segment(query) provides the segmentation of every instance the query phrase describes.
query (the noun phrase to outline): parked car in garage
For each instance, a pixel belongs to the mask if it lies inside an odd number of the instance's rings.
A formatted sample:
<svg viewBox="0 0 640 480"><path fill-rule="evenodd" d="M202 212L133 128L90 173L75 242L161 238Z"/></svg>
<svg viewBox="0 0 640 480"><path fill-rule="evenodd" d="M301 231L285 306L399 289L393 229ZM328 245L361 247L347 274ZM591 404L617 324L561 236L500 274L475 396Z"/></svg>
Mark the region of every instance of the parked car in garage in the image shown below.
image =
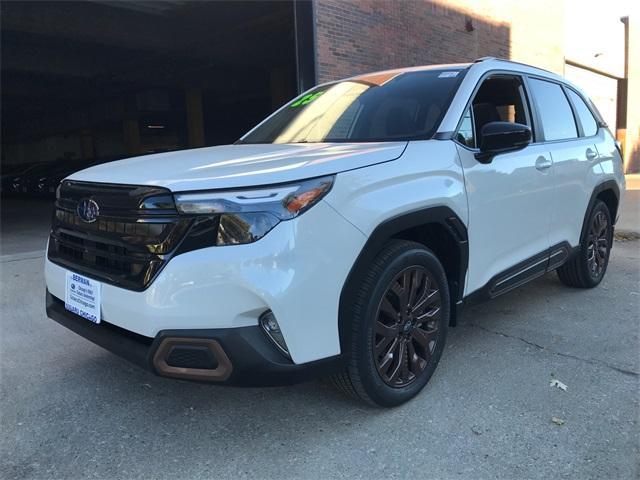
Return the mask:
<svg viewBox="0 0 640 480"><path fill-rule="evenodd" d="M374 405L389 407L404 403L420 392L432 376L443 352L447 331L463 305L499 296L554 270L565 285L578 288L595 288L606 274L618 207L625 188L621 154L603 119L583 92L556 74L518 63L483 58L471 64L418 67L380 72L321 85L291 101L231 145L151 155L89 168L64 179L59 190L45 264L47 316L98 344L161 376L236 385L285 384L328 374L343 391Z"/></svg>
<svg viewBox="0 0 640 480"><path fill-rule="evenodd" d="M18 174L10 176L7 180L7 185L9 193L18 194L26 194L30 193L33 184L36 178L49 172L57 166L52 162L41 162L26 170Z"/></svg>
<svg viewBox="0 0 640 480"><path fill-rule="evenodd" d="M54 197L56 189L62 180L77 171L106 162L106 160L73 160L71 161L62 161L48 171L41 174L32 175L27 188L28 192L34 195Z"/></svg>
<svg viewBox="0 0 640 480"><path fill-rule="evenodd" d="M8 176L6 183L9 192L16 194L39 196L51 196L55 195L55 190L62 179L72 174L77 171L102 163L102 161L75 160L60 160L53 162L43 162L35 165L16 175Z"/></svg>
<svg viewBox="0 0 640 480"><path fill-rule="evenodd" d="M33 163L35 164L21 165L16 165L12 167L3 167L0 180L0 192L4 195L15 193L18 193L14 185L18 185L23 177L40 168L44 164L40 163Z"/></svg>

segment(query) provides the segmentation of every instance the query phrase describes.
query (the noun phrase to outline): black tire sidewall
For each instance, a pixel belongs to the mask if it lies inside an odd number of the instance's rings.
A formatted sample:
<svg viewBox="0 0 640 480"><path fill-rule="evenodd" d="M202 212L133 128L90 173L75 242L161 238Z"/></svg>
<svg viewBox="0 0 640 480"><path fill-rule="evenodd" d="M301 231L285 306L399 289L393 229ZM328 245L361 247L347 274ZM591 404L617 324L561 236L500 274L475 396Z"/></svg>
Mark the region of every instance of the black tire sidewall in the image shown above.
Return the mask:
<svg viewBox="0 0 640 480"><path fill-rule="evenodd" d="M606 273L609 261L613 240L613 228L611 215L608 208L604 202L598 200L594 205L589 216L585 230L584 237L581 242L580 255L580 264L581 274L588 286L594 287L600 283L604 277ZM608 247L604 269L598 278L593 278L589 270L588 257L588 249L589 233L593 220L598 212L603 212L607 219L608 225L607 229L608 241Z"/></svg>
<svg viewBox="0 0 640 480"><path fill-rule="evenodd" d="M385 407L398 405L405 402L421 391L428 382L436 368L444 348L450 315L450 306L449 293L446 275L442 266L435 255L430 251L417 245L413 248L409 247L390 260L382 270L369 295L369 300L364 312L356 340L359 354L357 360L358 371L364 390L374 403ZM441 294L441 318L440 333L431 361L426 369L419 378L406 387L397 388L387 385L380 376L375 366L372 337L378 305L389 285L396 275L405 269L416 265L425 267L430 271L437 283Z"/></svg>

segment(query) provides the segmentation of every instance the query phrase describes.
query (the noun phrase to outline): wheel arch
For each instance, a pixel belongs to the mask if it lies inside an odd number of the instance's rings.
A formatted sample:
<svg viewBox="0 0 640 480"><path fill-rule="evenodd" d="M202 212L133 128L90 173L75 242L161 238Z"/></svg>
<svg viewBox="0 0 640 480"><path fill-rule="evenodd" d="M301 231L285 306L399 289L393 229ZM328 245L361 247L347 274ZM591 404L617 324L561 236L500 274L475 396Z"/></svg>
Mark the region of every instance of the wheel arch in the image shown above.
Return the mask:
<svg viewBox="0 0 640 480"><path fill-rule="evenodd" d="M620 194L620 189L617 182L614 180L607 180L597 185L594 189L589 200L584 216L580 238L581 242L586 233L586 229L588 228L588 221L590 213L596 201L601 200L606 204L614 224L616 223L618 211Z"/></svg>
<svg viewBox="0 0 640 480"><path fill-rule="evenodd" d="M469 256L467 228L457 214L448 206L436 206L406 213L386 220L376 227L369 237L353 265L342 288L339 303L339 323L340 345L343 352L350 343L351 330L349 320L352 314L352 300L356 294L359 283L366 273L368 266L389 240L400 239L415 241L432 250L442 264L447 275L451 300L451 325L455 325L457 307L462 303Z"/></svg>

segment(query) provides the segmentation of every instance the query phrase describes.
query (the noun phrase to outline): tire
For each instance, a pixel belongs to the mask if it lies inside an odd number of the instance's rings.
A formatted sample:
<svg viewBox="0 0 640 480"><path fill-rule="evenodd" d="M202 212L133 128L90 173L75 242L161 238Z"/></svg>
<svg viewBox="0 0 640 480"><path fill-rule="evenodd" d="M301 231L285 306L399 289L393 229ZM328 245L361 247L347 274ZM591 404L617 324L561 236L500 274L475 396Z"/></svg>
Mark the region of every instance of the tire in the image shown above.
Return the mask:
<svg viewBox="0 0 640 480"><path fill-rule="evenodd" d="M581 240L578 251L573 258L556 270L559 278L567 286L578 288L593 288L601 282L606 272L613 240L613 229L611 215L608 208L604 202L598 200L594 205L588 218L584 234Z"/></svg>
<svg viewBox="0 0 640 480"><path fill-rule="evenodd" d="M438 258L421 244L402 240L391 240L375 258L360 285L352 305L350 344L347 353L347 369L333 377L334 384L345 393L378 407L391 407L399 405L411 399L423 389L436 369L444 347L450 315L449 290L445 272ZM412 303L412 308L404 308Z"/></svg>

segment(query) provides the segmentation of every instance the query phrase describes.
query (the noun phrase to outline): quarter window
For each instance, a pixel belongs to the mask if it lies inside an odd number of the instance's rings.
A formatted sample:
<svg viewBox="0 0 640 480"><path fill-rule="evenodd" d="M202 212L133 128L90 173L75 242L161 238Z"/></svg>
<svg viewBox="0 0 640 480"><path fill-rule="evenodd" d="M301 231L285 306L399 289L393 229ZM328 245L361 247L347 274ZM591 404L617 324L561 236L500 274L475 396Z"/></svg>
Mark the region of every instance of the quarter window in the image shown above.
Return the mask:
<svg viewBox="0 0 640 480"><path fill-rule="evenodd" d="M577 93L570 89L567 89L568 94L574 106L583 129L584 135L587 136L592 136L596 134L598 129L597 123L592 113L584 101Z"/></svg>
<svg viewBox="0 0 640 480"><path fill-rule="evenodd" d="M547 81L535 79L531 79L530 83L532 92L538 108L545 140L549 141L576 138L578 135L573 113L566 97L560 85Z"/></svg>
<svg viewBox="0 0 640 480"><path fill-rule="evenodd" d="M460 125L457 136L457 141L466 146L471 148L475 148L475 144L474 127L472 118L471 113L470 107L465 114Z"/></svg>

